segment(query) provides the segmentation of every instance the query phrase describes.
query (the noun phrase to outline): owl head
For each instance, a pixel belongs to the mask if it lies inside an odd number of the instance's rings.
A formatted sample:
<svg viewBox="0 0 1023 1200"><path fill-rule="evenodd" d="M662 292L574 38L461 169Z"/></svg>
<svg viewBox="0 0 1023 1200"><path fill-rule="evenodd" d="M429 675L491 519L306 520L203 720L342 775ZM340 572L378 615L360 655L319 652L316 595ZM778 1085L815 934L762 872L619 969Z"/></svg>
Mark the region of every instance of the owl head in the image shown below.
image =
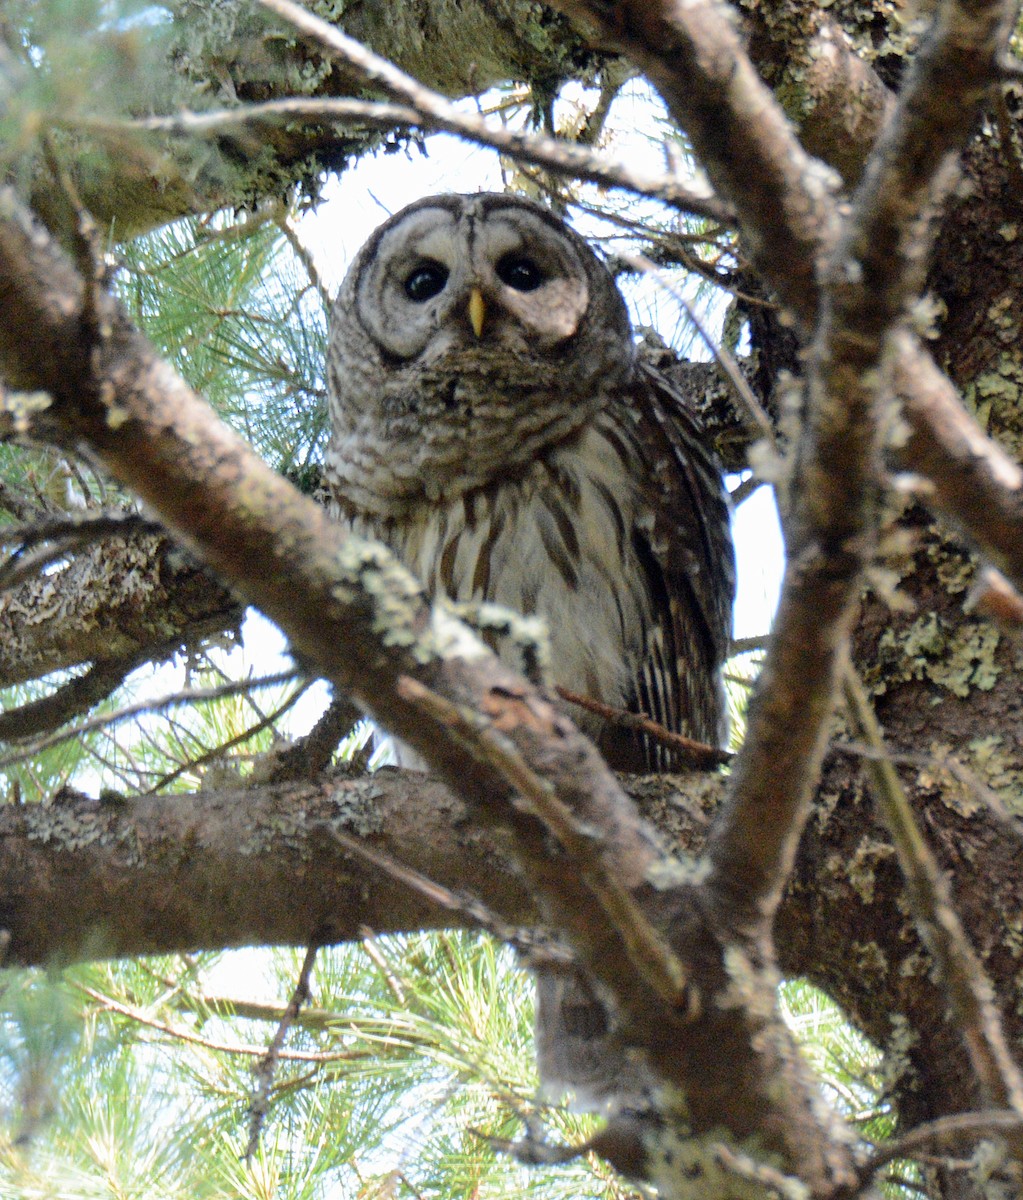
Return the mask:
<svg viewBox="0 0 1023 1200"><path fill-rule="evenodd" d="M626 307L610 275L583 240L545 207L523 198L500 194L449 195L421 199L393 216L374 233L353 262L333 309L328 360L328 384L333 435L327 471L370 508L439 497L484 484L498 472L513 472L584 425L630 376L634 353Z"/></svg>

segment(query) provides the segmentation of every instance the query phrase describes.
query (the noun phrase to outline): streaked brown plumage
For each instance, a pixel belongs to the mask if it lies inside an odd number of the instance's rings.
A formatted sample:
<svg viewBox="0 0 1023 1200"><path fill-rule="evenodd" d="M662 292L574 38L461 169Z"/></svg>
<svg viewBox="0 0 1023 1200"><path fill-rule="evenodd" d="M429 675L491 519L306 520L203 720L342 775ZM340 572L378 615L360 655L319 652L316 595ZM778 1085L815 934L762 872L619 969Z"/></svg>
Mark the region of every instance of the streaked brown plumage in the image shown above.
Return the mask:
<svg viewBox="0 0 1023 1200"><path fill-rule="evenodd" d="M363 247L349 271L334 309L327 366L332 436L325 469L335 512L356 531L385 541L428 587L459 600L486 600L545 617L550 627L553 677L560 685L618 707L646 712L670 728L713 743L723 735L720 669L730 630L733 572L727 508L716 463L701 444L697 425L668 381L637 356L623 300L608 272L579 237L543 207L519 197L444 195L417 202L393 217ZM575 1007L562 981L540 979L539 1036L542 1075L574 1088L583 1102L599 1101L610 1089L582 1059L600 1055L600 1011L587 996ZM584 716L582 722L617 769L668 768L670 754Z"/></svg>

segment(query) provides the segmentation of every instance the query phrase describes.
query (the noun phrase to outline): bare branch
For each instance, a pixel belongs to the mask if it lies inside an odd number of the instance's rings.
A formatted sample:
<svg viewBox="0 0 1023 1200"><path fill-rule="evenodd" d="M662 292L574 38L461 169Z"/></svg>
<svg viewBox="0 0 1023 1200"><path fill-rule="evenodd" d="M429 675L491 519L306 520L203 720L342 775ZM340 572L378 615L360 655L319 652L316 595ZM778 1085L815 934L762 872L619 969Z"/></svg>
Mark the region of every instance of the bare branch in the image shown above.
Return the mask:
<svg viewBox="0 0 1023 1200"><path fill-rule="evenodd" d="M266 785L104 801L64 793L48 805L0 805L0 895L8 937L5 965L36 965L87 958L169 953L243 945L357 941L366 925L381 933L505 922L502 933L539 923L535 894L494 840L468 822L466 806L436 779L422 773L387 770L354 779L341 772L300 784ZM704 796L721 788L696 774L639 782L638 795L675 797L689 784Z"/></svg>
<svg viewBox="0 0 1023 1200"><path fill-rule="evenodd" d="M115 512L111 513L88 513L0 527L0 543L17 547L0 566L0 591L13 589L24 581L40 574L47 566L66 558L72 548L118 536L145 534L158 535L163 533L162 526L135 513Z"/></svg>
<svg viewBox="0 0 1023 1200"><path fill-rule="evenodd" d="M729 752L671 731L645 714L639 714L610 706L560 686L554 688L560 697L570 703L599 716L608 723L640 731L652 740L681 753L683 761L695 767L706 767L723 765L731 761L733 755Z"/></svg>
<svg viewBox="0 0 1023 1200"><path fill-rule="evenodd" d="M972 1113L960 1113L940 1118L917 1127L879 1147L859 1171L861 1178L865 1182L882 1167L895 1159L915 1157L917 1152L926 1148L933 1148L946 1153L985 1138L1007 1134L1019 1136L1023 1131L1023 1118L1014 1111L992 1110Z"/></svg>
<svg viewBox="0 0 1023 1200"><path fill-rule="evenodd" d="M287 1035L297 1018L302 1005L312 998L310 981L319 946L312 944L308 948L293 991L265 1055L254 1070L255 1084L250 1105L250 1131L244 1159L249 1162L257 1152L262 1131L269 1108L271 1088L277 1065L280 1060Z"/></svg>
<svg viewBox="0 0 1023 1200"><path fill-rule="evenodd" d="M1017 1159L1023 1157L1023 1075L1011 1056L991 984L957 917L948 885L917 825L894 765L884 752L883 735L862 684L850 660L846 657L841 675L846 707L854 729L879 755L864 761L875 799L893 839L907 884L907 894L922 937L933 955L940 976L946 987L950 1005L965 1042L986 1100L1013 1110L1021 1125L1008 1133Z"/></svg>
<svg viewBox="0 0 1023 1200"><path fill-rule="evenodd" d="M335 828L330 831L333 839L352 854L372 865L391 878L417 893L431 904L450 913L463 915L471 925L486 931L526 956L534 956L539 948L545 960L554 960L567 964L575 961L572 955L544 936L503 921L477 897L463 891L457 892L445 887L380 850Z"/></svg>
<svg viewBox="0 0 1023 1200"><path fill-rule="evenodd" d="M310 778L327 769L341 741L352 732L362 717L360 710L346 697L335 696L312 730L304 737L279 752L276 764L270 774L269 781L277 783Z"/></svg>
<svg viewBox="0 0 1023 1200"><path fill-rule="evenodd" d="M52 694L6 710L0 714L0 741L19 741L48 733L101 703L123 684L127 676L140 663L137 658L107 660L94 664L83 674L62 685ZM0 766L10 765L22 756L0 758ZM33 749L24 751L23 758L33 757L40 745L36 742ZM70 735L63 734L48 742L55 745Z"/></svg>
<svg viewBox="0 0 1023 1200"><path fill-rule="evenodd" d="M164 537L142 537L117 544L85 547L60 572L29 580L0 594L0 684L6 687L87 662L160 661L185 644L194 644L209 636L237 630L243 613L237 598Z"/></svg>
<svg viewBox="0 0 1023 1200"><path fill-rule="evenodd" d="M261 687L275 686L295 680L299 675L294 669L272 675L229 682L209 688L185 689L162 696L125 705L113 712L96 715L49 736L19 747L17 752L0 757L0 768L27 760L53 746L96 730L114 726L140 714L161 712L178 705L191 704L245 693ZM0 735L12 738L20 736L7 730L5 718L18 716L34 706L26 706L11 713L0 715ZM115 672L120 671L115 687L122 681L126 671L115 663L112 668ZM63 687L57 695L61 696L79 680ZM89 679L91 671L81 678L83 683Z"/></svg>
<svg viewBox="0 0 1023 1200"><path fill-rule="evenodd" d="M115 137L132 130L207 137L239 136L269 122L304 120L333 126L359 124L388 129L401 127L451 132L477 144L491 147L514 159L540 165L556 173L660 199L673 207L727 225L734 219L730 208L709 195L701 194L668 175L652 175L595 152L584 145L491 124L476 113L464 111L439 93L428 89L373 52L306 9L287 0L259 0L268 8L331 54L357 68L367 79L406 104L395 104L339 98L270 100L235 110L111 121L77 117L67 122L69 127L98 136Z"/></svg>

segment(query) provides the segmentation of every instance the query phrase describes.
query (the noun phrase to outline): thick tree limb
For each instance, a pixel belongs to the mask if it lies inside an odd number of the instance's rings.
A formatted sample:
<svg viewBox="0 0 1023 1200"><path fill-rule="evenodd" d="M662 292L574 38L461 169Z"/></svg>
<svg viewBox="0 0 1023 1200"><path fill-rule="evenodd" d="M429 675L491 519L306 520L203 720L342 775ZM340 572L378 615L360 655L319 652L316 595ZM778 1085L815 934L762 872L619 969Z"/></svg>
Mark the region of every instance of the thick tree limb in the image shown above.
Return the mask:
<svg viewBox="0 0 1023 1200"><path fill-rule="evenodd" d="M77 553L65 569L28 581L0 595L0 685L9 686L87 662L140 662L163 646L168 654L181 644L193 644L213 634L238 629L243 610L234 596L164 538L147 537L95 545ZM5 417L0 409L0 432Z"/></svg>
<svg viewBox="0 0 1023 1200"><path fill-rule="evenodd" d="M784 105L789 116L798 126L802 143L809 152L835 168L851 188L857 181L894 102L894 97L864 56L858 53L851 37L832 17L833 10L805 0L775 0L771 3L743 4L738 6L749 35L749 54Z"/></svg>
<svg viewBox="0 0 1023 1200"><path fill-rule="evenodd" d="M981 430L974 418L964 410L953 384L911 334L905 331L896 334L894 353L894 385L910 433L906 445L892 449L896 466L921 474L931 492L927 499L929 506L939 510L968 540L981 547L985 557L1020 589L1023 585L1023 472L1018 463Z"/></svg>
<svg viewBox="0 0 1023 1200"><path fill-rule="evenodd" d="M862 683L850 659L842 665L842 690L853 731L879 754L865 763L875 800L891 834L906 883L906 892L919 931L935 960L936 973L948 991L950 1009L959 1026L983 1095L991 1102L1010 1109L1023 1123L1023 1079L1012 1057L1002 1026L991 983L956 914L947 882L917 824L893 762L886 755L882 732ZM1018 1159L1023 1143L1021 1129L1012 1131L1012 1143Z"/></svg>
<svg viewBox="0 0 1023 1200"><path fill-rule="evenodd" d="M22 740L48 733L87 712L107 698L124 683L127 676L140 662L136 659L109 659L95 663L83 674L62 685L50 695L0 713L0 741Z"/></svg>

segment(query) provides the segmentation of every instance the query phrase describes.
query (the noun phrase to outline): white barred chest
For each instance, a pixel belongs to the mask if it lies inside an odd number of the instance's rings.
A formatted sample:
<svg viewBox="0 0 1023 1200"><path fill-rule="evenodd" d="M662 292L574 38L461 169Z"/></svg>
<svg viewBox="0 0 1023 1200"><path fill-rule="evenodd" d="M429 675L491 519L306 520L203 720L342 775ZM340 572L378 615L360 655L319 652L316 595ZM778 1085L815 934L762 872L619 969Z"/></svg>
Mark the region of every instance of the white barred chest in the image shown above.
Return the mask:
<svg viewBox="0 0 1023 1200"><path fill-rule="evenodd" d="M628 702L647 634L653 622L652 600L632 532L645 520L637 487L638 453L619 425L599 418L573 440L535 462L525 473L446 500L418 505L397 516L340 514L356 534L384 541L433 594L442 593L457 601L489 601L526 614L543 616L550 631L553 682L609 704L623 707Z"/></svg>

